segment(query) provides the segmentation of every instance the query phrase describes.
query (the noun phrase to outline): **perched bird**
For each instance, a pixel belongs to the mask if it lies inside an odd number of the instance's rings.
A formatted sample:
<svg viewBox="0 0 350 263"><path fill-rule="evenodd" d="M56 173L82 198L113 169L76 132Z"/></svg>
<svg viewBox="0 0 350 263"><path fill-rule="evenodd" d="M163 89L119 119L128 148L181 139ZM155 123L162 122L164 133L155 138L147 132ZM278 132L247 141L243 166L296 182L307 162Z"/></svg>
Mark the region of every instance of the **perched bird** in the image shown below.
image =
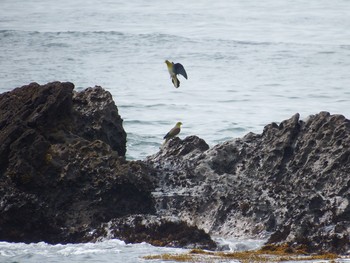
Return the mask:
<svg viewBox="0 0 350 263"><path fill-rule="evenodd" d="M180 86L180 82L178 78L177 77L178 74L180 74L187 79L187 74L182 64L178 63L173 64L175 63L165 60L165 62L167 65L168 70L171 78L172 80L173 85L174 83L175 88L177 88Z"/></svg>
<svg viewBox="0 0 350 263"><path fill-rule="evenodd" d="M180 129L182 124L182 122L177 122L175 126L164 136L165 142L163 143L165 143L172 138L173 138L180 133Z"/></svg>

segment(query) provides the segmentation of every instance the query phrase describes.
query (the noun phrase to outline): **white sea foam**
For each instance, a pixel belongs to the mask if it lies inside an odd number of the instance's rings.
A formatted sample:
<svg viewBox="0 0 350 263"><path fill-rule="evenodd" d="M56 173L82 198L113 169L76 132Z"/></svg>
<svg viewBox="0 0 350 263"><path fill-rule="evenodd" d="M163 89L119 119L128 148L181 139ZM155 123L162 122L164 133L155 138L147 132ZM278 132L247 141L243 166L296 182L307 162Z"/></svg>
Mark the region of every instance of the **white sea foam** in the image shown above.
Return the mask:
<svg viewBox="0 0 350 263"><path fill-rule="evenodd" d="M26 263L49 262L51 263L60 262L66 263L71 262L121 262L125 263L146 262L164 262L159 260L149 260L145 261L144 256L171 253L175 254L189 252L185 249L155 247L145 243L137 244L132 244L126 245L123 241L117 240L106 240L102 242L78 244L56 245L50 245L42 242L33 244L16 243L0 242L0 263L15 263L13 262ZM220 238L214 239L220 244L229 248L230 251L237 251L257 249L264 243L264 240L227 240ZM337 262L350 262L350 259L338 259ZM311 261L289 261L289 263L306 262ZM221 262L239 262L234 260L218 261ZM318 260L313 262L330 262L325 260ZM168 263L175 263L175 261L165 261Z"/></svg>
<svg viewBox="0 0 350 263"><path fill-rule="evenodd" d="M125 263L144 262L141 256L160 253L169 253L167 252L177 253L185 250L170 248L158 248L145 243L139 244L127 245L122 241L113 239L115 240L106 240L102 242L92 243L59 245L50 245L42 242L29 244L19 243L0 242L0 262L26 262L30 263L45 262L121 262Z"/></svg>
<svg viewBox="0 0 350 263"><path fill-rule="evenodd" d="M180 137L197 134L211 145L233 138L242 136L250 131L260 133L266 123L282 121L298 111L303 119L320 111L329 111L350 117L350 34L349 1L343 0L277 1L273 0L259 1L214 1L204 0L192 1L178 0L170 4L166 1L96 1L71 0L51 1L42 0L29 1L1 0L0 13L0 93L34 81L43 84L54 80L74 82L78 91L90 86L100 85L111 92L122 116L128 136L128 159L143 158L158 151L165 133L178 121L183 121ZM129 262L137 262L139 255L164 251L144 244L131 246L115 241L105 241L95 244L74 245L20 244L0 243L1 262ZM178 90L173 87L164 63L165 59L183 63L188 74L188 81L180 77L181 85Z"/></svg>

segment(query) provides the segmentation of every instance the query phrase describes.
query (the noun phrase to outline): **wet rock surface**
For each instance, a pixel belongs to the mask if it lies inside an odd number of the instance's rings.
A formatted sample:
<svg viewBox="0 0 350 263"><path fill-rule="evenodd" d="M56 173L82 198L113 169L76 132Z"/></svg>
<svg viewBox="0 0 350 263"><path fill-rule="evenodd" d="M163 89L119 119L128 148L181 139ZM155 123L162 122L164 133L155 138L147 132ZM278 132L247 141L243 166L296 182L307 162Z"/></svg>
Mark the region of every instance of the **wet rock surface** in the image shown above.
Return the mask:
<svg viewBox="0 0 350 263"><path fill-rule="evenodd" d="M44 241L55 243L78 242L84 230L94 227L113 218L135 213L149 213L155 210L151 191L153 184L145 165L140 162L128 162L124 160L126 145L126 136L118 110L112 99L111 94L98 87L90 88L78 93L74 92L72 83L56 82L41 86L35 83L0 95L0 146L1 163L0 168L0 240L29 242Z"/></svg>
<svg viewBox="0 0 350 263"><path fill-rule="evenodd" d="M245 137L231 140L208 149L201 147L200 139L196 137L188 137L183 140L176 138L155 155L148 157L147 162L157 169L157 190L154 194L159 212L164 216L178 215L180 219L196 225L214 235L243 238L268 238L269 243L288 243L294 246L304 246L310 251L330 251L338 253L347 253L350 248L349 236L350 226L349 202L350 194L350 121L341 115L331 115L325 111L301 121L298 114L278 124L273 123L266 126L262 134L249 133Z"/></svg>
<svg viewBox="0 0 350 263"><path fill-rule="evenodd" d="M192 248L212 250L217 249L217 245L205 231L197 228L196 226L191 226L175 217L169 218L163 218L156 215L135 215L118 218L102 224L92 232L86 234L86 239L95 241L113 238L119 238L123 240L127 243L136 243L145 242L157 246L168 246L194 249Z"/></svg>
<svg viewBox="0 0 350 263"><path fill-rule="evenodd" d="M293 246L301 246L312 252L329 251L339 253L348 253L350 249L350 121L343 116L322 112L301 121L299 113L280 123L272 123L266 126L261 134L249 133L242 138L233 139L210 148L205 141L195 136L173 139L160 148L159 152L142 161L125 161L126 136L119 113L110 93L99 87L90 88L76 93L72 83L53 82L46 85L31 84L0 95L0 241L31 242L43 241L54 243L97 241L106 238L120 238L128 242L148 242L155 245L215 249L216 245L209 235L233 238L266 238L268 243L287 243Z"/></svg>
<svg viewBox="0 0 350 263"><path fill-rule="evenodd" d="M73 83L54 82L42 86L34 83L0 95L0 240L16 242L32 242L45 241L51 243L86 242L100 240L110 233L107 238L119 238L129 242L149 242L156 245L195 247L212 249L217 246L204 231L180 221L154 220L152 224L142 225L149 218L154 218L156 213L155 203L152 194L155 188L154 169L139 161L126 161L124 156L126 149L126 134L122 125L122 120L110 93L99 87L89 88L80 92L75 92ZM135 218L128 221L124 218Z"/></svg>

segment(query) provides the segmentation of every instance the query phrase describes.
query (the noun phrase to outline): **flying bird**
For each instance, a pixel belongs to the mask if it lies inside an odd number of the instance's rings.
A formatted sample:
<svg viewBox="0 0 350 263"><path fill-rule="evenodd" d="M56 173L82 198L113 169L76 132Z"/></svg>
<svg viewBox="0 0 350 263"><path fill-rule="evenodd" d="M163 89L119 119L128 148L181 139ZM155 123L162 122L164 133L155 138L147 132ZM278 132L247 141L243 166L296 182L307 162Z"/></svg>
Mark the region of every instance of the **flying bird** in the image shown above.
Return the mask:
<svg viewBox="0 0 350 263"><path fill-rule="evenodd" d="M177 88L180 86L180 81L177 77L178 74L180 74L185 78L187 79L187 74L182 64L178 63L174 63L167 60L165 60L165 62L167 65L168 70L173 83L176 89Z"/></svg>
<svg viewBox="0 0 350 263"><path fill-rule="evenodd" d="M165 142L163 143L165 143L172 138L173 138L180 133L180 129L181 129L182 122L177 122L175 126L164 136Z"/></svg>

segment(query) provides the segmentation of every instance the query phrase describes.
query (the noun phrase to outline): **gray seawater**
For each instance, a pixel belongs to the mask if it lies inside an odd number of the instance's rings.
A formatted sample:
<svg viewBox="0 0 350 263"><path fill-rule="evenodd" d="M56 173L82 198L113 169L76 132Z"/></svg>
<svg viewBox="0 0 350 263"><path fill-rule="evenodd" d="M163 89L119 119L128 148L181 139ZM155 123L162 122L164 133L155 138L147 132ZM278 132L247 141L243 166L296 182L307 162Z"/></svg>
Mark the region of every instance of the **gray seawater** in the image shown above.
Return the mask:
<svg viewBox="0 0 350 263"><path fill-rule="evenodd" d="M43 242L34 244L0 242L0 263L39 263L43 262L58 263L75 263L85 262L83 263L114 262L132 263L139 262L160 262L175 263L175 261L149 260L144 260L144 256L172 253L185 253L191 250L173 248L155 247L145 243L137 244L126 244L122 241L118 240L104 240L106 241L95 243L76 244L60 245L49 245ZM225 244L229 246L234 250L251 249L255 249L262 245L262 241L250 240L234 241L226 240ZM231 260L232 263L237 263L237 261Z"/></svg>
<svg viewBox="0 0 350 263"><path fill-rule="evenodd" d="M265 124L282 121L299 111L302 118L323 111L350 116L350 0L295 0L291 1L225 0L172 1L64 0L0 0L0 93L33 82L43 84L56 80L74 82L77 91L96 85L100 85L111 92L124 120L124 127L128 134L128 159L140 159L157 152L167 131L178 121L183 122L180 138L197 134L211 146L232 138L240 137L249 132L261 133ZM181 87L176 90L172 85L164 61L165 59L183 63L188 74L188 81L180 77ZM122 253L107 252L102 255L91 253L88 257L105 262L126 262L126 256ZM39 262L30 258L40 257L41 246L24 248L35 255L22 254L23 258L12 262ZM11 262L6 253L1 253L4 262ZM63 255L58 252L53 262ZM50 251L56 251L56 247L48 246ZM132 247L137 254L139 246ZM110 245L102 243L95 246Z"/></svg>
<svg viewBox="0 0 350 263"><path fill-rule="evenodd" d="M90 243L83 244L53 245L49 245L45 243L27 244L19 243L13 244L4 242L0 242L0 262L5 263L42 263L46 262L55 263L82 263L80 262L91 263L121 262L125 263L146 262L150 262L142 258L143 256L167 253L179 253L184 252L179 249L161 248L153 247L147 244L143 244L127 245L123 242L118 240L107 240L109 241L100 242L96 244ZM152 261L155 262L162 262L160 261Z"/></svg>

